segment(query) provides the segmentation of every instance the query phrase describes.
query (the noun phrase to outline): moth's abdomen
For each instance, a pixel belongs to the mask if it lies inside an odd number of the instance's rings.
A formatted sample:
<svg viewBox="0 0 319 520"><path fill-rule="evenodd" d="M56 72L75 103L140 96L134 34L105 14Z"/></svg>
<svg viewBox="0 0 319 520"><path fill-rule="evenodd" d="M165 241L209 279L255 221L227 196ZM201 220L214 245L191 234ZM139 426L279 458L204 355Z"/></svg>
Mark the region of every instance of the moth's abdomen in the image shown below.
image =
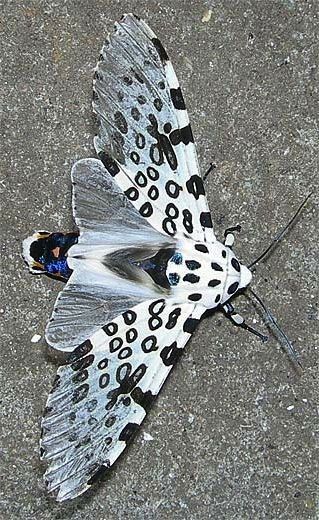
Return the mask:
<svg viewBox="0 0 319 520"><path fill-rule="evenodd" d="M38 231L23 241L23 256L31 272L38 274L43 273L60 280L67 281L73 272L69 267L67 261L67 253L71 246L78 242L78 233L74 232L66 233L51 233L44 231Z"/></svg>

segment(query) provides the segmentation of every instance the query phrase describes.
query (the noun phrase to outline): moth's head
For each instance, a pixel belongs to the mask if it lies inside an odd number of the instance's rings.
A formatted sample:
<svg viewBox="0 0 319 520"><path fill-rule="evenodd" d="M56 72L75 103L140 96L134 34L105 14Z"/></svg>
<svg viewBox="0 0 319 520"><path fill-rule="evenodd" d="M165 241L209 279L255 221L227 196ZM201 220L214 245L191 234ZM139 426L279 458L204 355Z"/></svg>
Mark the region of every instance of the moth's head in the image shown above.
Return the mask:
<svg viewBox="0 0 319 520"><path fill-rule="evenodd" d="M225 283L223 299L225 301L238 291L247 287L250 283L252 279L252 274L248 267L241 263L236 257L233 251L228 247L226 247L227 251L226 266L226 274L227 272Z"/></svg>

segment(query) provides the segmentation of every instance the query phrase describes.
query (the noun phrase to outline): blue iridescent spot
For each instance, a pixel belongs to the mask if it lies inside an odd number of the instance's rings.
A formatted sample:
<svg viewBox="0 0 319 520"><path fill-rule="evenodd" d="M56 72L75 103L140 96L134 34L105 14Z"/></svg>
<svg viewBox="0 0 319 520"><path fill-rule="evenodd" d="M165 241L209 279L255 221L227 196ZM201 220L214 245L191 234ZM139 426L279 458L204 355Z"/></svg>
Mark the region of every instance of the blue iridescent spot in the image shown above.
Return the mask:
<svg viewBox="0 0 319 520"><path fill-rule="evenodd" d="M180 276L176 273L169 273L168 278L170 286L176 286L178 283L180 279Z"/></svg>
<svg viewBox="0 0 319 520"><path fill-rule="evenodd" d="M62 277L66 279L68 279L72 273L72 271L68 266L66 257L63 257L59 259L55 259L48 262L43 263L45 271L52 275L57 275Z"/></svg>
<svg viewBox="0 0 319 520"><path fill-rule="evenodd" d="M176 253L172 256L171 261L177 265L180 265L182 263L183 259L182 254L180 253Z"/></svg>

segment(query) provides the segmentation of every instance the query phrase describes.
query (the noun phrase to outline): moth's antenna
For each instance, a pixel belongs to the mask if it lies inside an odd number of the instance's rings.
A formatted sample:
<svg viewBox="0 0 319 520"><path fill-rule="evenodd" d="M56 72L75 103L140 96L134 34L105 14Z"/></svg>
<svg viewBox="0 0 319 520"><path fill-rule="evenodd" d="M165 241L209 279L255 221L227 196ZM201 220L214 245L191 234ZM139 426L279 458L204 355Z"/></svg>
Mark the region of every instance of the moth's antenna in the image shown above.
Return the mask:
<svg viewBox="0 0 319 520"><path fill-rule="evenodd" d="M298 358L298 354L293 347L291 342L288 338L284 332L279 326L275 319L271 313L257 294L249 287L248 290L253 296L261 306L266 315L270 325L276 332L282 343L285 347L288 354L293 361L301 368L303 368Z"/></svg>
<svg viewBox="0 0 319 520"><path fill-rule="evenodd" d="M313 193L312 191L305 199L299 207L294 215L288 223L282 230L282 231L278 233L270 244L258 257L258 258L249 264L248 267L250 269L255 265L261 261L268 253L283 237L288 229L293 225L297 218L300 213Z"/></svg>

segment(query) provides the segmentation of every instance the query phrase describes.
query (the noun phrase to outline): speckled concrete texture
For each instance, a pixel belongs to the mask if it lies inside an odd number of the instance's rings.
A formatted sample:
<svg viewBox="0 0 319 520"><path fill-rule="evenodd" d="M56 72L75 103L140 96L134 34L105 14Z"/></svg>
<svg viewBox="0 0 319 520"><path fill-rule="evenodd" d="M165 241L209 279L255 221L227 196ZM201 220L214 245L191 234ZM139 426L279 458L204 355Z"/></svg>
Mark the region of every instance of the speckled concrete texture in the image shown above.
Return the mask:
<svg viewBox="0 0 319 520"><path fill-rule="evenodd" d="M1 4L0 25L2 33L1 128L1 319L3 323L0 370L0 520L115 519L145 520L266 519L301 520L318 518L317 490L318 476L315 448L318 360L318 197L318 55L319 3L315 0L240 0L188 1L33 0L6 0ZM75 160L94 155L92 144L95 126L91 110L91 77L103 40L115 20L130 10L144 17L163 41L174 63L186 99L203 171L211 160L217 165L207 182L208 198L219 238L226 227L241 222L243 229L234 246L241 261L251 261L286 223L308 192L316 191L293 229L254 276L253 287L269 306L301 355L304 372L299 376L273 337L265 344L233 326L219 314L203 321L162 391L139 436L106 479L85 496L69 504L56 504L44 491L38 448L40 417L58 364L49 355L42 334L61 284L44 278L31 276L24 267L20 253L22 239L35 229L66 230L72 228L71 211L70 169ZM261 330L266 329L261 315L250 299L241 296L235 304ZM35 333L42 335L39 343L30 342ZM153 441L144 441L143 432L151 434Z"/></svg>

